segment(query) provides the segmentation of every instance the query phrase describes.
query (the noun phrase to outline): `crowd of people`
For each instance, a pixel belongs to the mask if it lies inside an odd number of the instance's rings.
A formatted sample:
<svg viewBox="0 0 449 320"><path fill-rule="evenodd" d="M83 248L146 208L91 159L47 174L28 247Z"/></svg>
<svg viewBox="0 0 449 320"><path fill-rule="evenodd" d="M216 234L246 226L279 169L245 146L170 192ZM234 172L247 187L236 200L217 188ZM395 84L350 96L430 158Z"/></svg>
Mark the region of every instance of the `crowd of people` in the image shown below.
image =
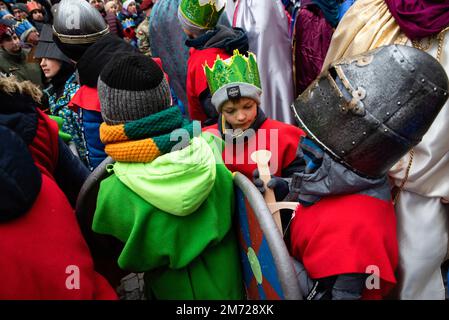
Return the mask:
<svg viewBox="0 0 449 320"><path fill-rule="evenodd" d="M409 299L446 299L449 249L449 140L447 136L449 48L449 3L431 0L69 0L0 0L0 194L0 273L5 275L0 299L117 299L117 281L96 264L95 246L111 245L111 268L126 273L144 273L146 299L246 299L236 224L235 192L232 173L241 172L263 193L272 188L276 200L298 203L294 214L281 211L281 227L289 254L304 271L298 282L305 300ZM94 214L88 220L75 214L79 193L87 178L106 161L108 176L100 183ZM271 150L269 166L271 180L265 184L251 155L256 150ZM97 236L108 237L120 245L90 241ZM366 286L373 270L380 284L374 288ZM81 227L87 223L91 239Z"/></svg>

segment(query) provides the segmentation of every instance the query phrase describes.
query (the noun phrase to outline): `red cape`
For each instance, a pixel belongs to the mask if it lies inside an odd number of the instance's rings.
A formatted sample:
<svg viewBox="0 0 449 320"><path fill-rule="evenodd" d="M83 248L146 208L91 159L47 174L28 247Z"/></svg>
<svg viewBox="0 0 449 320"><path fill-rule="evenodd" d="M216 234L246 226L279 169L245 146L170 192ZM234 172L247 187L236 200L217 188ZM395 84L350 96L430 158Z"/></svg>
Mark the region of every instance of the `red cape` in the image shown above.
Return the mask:
<svg viewBox="0 0 449 320"><path fill-rule="evenodd" d="M396 234L396 221L394 209L392 202L383 201L366 195L355 195L326 197L309 207L299 205L291 224L291 245L292 255L302 262L311 278L316 279L346 273L371 273L370 267L379 270L380 284L379 290L365 290L364 298L376 299L386 295L396 282L394 273L398 263L398 248Z"/></svg>
<svg viewBox="0 0 449 320"><path fill-rule="evenodd" d="M190 56L188 60L187 71L186 91L188 102L188 110L191 120L196 120L204 122L207 118L200 103L199 96L208 87L204 69L206 63L211 69L218 55L222 59L226 59L230 57L223 49L215 48L210 48L202 50L191 48L190 51Z"/></svg>
<svg viewBox="0 0 449 320"><path fill-rule="evenodd" d="M77 113L79 107L87 110L101 112L100 103L97 88L93 88L86 86L88 85L83 85L74 95L69 103L69 107Z"/></svg>
<svg viewBox="0 0 449 320"><path fill-rule="evenodd" d="M224 161L229 170L233 172L238 171L252 180L254 171L258 166L251 160L250 156L254 151L264 149L272 152L272 157L270 161L270 170L273 175L282 176L282 169L286 168L296 157L296 151L299 143L300 137L304 135L303 131L295 126L267 118L256 132L256 135L252 136L246 143L234 145L227 143L222 156ZM212 133L219 137L221 137L217 124L204 128L203 131L207 131Z"/></svg>

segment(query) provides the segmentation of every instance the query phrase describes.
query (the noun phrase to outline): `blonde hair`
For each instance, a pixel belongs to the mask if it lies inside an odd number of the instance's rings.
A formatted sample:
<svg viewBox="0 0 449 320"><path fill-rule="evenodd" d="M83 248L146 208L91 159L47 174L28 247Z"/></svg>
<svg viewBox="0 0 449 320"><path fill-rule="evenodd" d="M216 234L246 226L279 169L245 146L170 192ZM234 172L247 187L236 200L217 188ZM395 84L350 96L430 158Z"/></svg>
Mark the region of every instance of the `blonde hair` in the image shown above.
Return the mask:
<svg viewBox="0 0 449 320"><path fill-rule="evenodd" d="M112 7L113 6L115 6L118 13L118 6L116 2L112 0L105 3L104 8L105 8L105 12L108 13Z"/></svg>
<svg viewBox="0 0 449 320"><path fill-rule="evenodd" d="M42 91L34 84L30 81L21 81L23 82L18 81L16 77L12 76L8 77L0 77L0 92L3 92L7 94L12 95L16 93L30 96L35 102L40 103L43 95Z"/></svg>

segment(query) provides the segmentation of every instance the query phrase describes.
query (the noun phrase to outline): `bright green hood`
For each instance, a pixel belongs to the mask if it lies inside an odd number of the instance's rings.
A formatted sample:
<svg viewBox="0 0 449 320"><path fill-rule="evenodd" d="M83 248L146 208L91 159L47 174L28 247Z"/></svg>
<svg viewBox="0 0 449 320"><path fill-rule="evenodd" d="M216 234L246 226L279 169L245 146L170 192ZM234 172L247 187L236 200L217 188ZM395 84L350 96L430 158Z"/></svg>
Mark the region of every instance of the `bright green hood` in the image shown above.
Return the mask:
<svg viewBox="0 0 449 320"><path fill-rule="evenodd" d="M216 176L216 161L213 152L205 140L200 137L194 137L189 146L181 150L171 152L161 156L149 163L122 163L118 162L113 165L113 170L119 180L134 192L146 201L161 210L177 216L186 216L196 211L207 198L214 185Z"/></svg>

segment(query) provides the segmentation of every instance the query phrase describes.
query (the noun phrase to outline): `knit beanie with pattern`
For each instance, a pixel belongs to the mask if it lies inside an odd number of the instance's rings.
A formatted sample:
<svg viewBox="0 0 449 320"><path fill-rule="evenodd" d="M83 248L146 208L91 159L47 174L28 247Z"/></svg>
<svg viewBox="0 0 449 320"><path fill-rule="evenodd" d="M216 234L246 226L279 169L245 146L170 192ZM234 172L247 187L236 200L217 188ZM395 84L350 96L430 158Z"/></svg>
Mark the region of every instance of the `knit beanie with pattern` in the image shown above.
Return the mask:
<svg viewBox="0 0 449 320"><path fill-rule="evenodd" d="M160 67L150 58L141 54L132 54L124 56L117 56L105 66L100 75L98 82L98 92L101 105L101 113L104 121L109 125L115 125L137 120L159 112L168 108L171 106L171 99L169 85Z"/></svg>

